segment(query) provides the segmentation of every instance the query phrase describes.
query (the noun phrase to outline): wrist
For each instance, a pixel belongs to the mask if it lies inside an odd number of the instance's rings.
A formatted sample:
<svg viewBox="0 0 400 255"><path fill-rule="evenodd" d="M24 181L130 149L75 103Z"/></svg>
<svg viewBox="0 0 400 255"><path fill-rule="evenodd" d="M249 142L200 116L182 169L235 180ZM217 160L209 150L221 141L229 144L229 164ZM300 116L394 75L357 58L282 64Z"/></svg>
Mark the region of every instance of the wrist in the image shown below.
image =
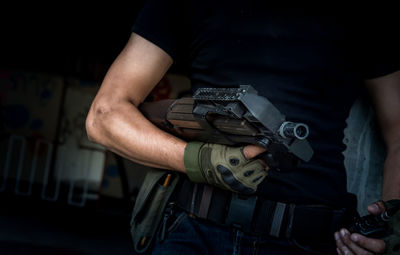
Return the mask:
<svg viewBox="0 0 400 255"><path fill-rule="evenodd" d="M188 142L185 148L184 155L184 164L187 175L190 180L197 183L205 183L206 181L200 169L199 158L199 154L201 147L205 144L201 142Z"/></svg>

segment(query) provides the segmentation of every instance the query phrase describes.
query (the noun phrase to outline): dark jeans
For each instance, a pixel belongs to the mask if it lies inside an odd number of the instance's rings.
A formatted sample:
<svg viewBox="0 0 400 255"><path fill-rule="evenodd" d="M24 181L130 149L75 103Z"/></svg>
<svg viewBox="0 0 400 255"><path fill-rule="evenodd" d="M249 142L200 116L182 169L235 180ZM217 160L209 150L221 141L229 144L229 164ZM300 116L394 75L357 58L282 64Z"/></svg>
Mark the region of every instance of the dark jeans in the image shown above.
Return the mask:
<svg viewBox="0 0 400 255"><path fill-rule="evenodd" d="M249 235L239 230L231 228L219 226L207 221L196 219L183 212L179 212L176 220L168 227L168 231L164 240L157 239L152 254L183 254L188 255L197 254L201 255L210 254L222 255L227 254L233 255L240 254L247 254L290 255L307 254L302 252L287 240L277 239L270 237Z"/></svg>

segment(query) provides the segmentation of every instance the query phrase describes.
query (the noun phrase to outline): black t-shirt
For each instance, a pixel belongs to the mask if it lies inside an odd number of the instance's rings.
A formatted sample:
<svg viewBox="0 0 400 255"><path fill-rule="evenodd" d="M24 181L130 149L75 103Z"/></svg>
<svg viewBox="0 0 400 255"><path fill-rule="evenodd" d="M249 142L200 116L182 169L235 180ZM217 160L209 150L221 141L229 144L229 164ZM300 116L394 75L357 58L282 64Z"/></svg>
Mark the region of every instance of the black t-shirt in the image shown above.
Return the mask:
<svg viewBox="0 0 400 255"><path fill-rule="evenodd" d="M204 86L233 87L242 84L252 85L261 95L267 97L289 120L306 123L310 129L309 141L315 153L310 162L302 163L298 169L288 172L270 172L265 181L259 186L258 195L265 196L271 199L295 203L319 203L342 207L346 192L346 175L343 163L343 131L349 110L361 87L363 79L378 77L400 69L399 63L394 53L395 43L390 36L390 26L370 21L369 14L356 16L349 12L340 12L326 9L317 11L313 10L289 8L275 8L267 5L261 1L243 1L227 0L209 1L149 0L133 25L133 31L157 45L172 57L174 61L186 66L193 90Z"/></svg>

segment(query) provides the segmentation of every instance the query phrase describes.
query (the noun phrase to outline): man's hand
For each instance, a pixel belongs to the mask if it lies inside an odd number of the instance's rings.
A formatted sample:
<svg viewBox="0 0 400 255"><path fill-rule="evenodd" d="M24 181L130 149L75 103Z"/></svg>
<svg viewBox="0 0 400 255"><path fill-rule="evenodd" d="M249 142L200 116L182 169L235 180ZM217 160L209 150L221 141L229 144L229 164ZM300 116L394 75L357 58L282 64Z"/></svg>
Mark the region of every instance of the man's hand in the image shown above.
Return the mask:
<svg viewBox="0 0 400 255"><path fill-rule="evenodd" d="M337 253L340 255L362 255L382 253L385 251L385 243L383 240L371 238L366 237L360 234L355 233L351 234L347 229L342 229L334 234L335 239L337 248ZM385 211L385 205L379 201L375 203L368 206L368 211L372 214L377 215Z"/></svg>
<svg viewBox="0 0 400 255"><path fill-rule="evenodd" d="M206 183L235 192L246 194L250 194L256 192L258 185L264 180L267 175L267 169L261 160L251 159L252 158L265 150L259 147L250 145L245 147L233 147L217 144L194 142L189 142L185 148L184 159L185 166L188 176L193 182Z"/></svg>

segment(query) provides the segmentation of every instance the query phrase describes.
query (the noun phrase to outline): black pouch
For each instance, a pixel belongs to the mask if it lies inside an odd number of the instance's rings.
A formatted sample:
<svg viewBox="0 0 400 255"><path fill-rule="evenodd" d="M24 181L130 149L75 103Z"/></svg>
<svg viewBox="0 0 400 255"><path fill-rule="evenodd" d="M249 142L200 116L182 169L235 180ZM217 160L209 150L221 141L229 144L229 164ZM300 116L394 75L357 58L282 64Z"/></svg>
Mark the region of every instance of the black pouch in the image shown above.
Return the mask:
<svg viewBox="0 0 400 255"><path fill-rule="evenodd" d="M153 170L149 170L139 191L133 210L131 221L131 235L133 242L134 248L137 253L145 253L151 246L162 219L164 210L172 193L176 186L180 177L178 173L155 169Z"/></svg>

